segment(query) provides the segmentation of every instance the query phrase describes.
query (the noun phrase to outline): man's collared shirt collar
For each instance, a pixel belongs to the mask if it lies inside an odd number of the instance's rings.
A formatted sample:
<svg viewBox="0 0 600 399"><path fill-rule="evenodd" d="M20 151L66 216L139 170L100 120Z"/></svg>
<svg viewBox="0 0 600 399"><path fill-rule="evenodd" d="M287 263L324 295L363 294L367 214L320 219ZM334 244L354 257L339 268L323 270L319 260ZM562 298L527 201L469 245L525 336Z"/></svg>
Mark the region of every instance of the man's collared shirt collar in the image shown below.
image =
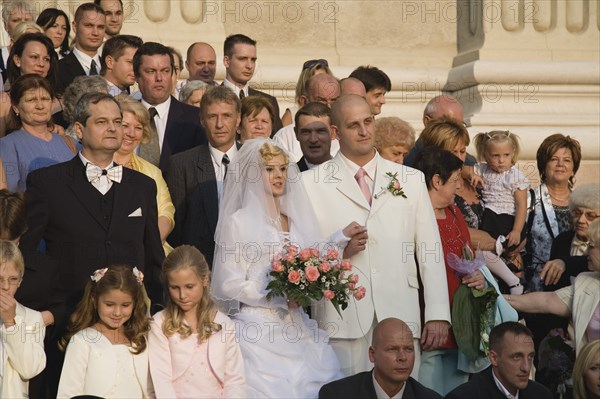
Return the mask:
<svg viewBox="0 0 600 399"><path fill-rule="evenodd" d="M118 96L118 95L123 93L128 94L126 90L123 90L121 89L116 85L105 78L104 78L108 86L108 92L112 97Z"/></svg>
<svg viewBox="0 0 600 399"><path fill-rule="evenodd" d="M519 391L518 389L516 395L513 396L503 385L497 378L493 369L492 368L492 372L493 378L498 388L504 395L507 399L518 399L519 397Z"/></svg>
<svg viewBox="0 0 600 399"><path fill-rule="evenodd" d="M155 108L157 112L157 116L161 119L165 119L167 116L170 108L171 100L171 96L169 96L167 100L164 102L160 104L154 105L152 105L147 102L142 98L141 100L142 106L143 104L146 109L153 107Z"/></svg>
<svg viewBox="0 0 600 399"><path fill-rule="evenodd" d="M366 172L369 179L374 182L376 174L377 168L377 160L379 156L374 149L374 155L372 159L366 164L362 167ZM353 176L358 172L360 166L355 163L344 156L340 150L339 154L341 159L346 165L350 171Z"/></svg>
<svg viewBox="0 0 600 399"><path fill-rule="evenodd" d="M223 84L226 87L234 91L237 96L239 97L239 93L243 90L246 97L250 96L249 95L249 85L247 84L242 88L240 88L226 79L224 79Z"/></svg>
<svg viewBox="0 0 600 399"><path fill-rule="evenodd" d="M389 397L385 391L383 389L378 383L376 379L374 373L374 369L371 374L372 374L372 379L377 399L401 399L403 394L406 387L406 381L403 385L399 392L395 395L391 397Z"/></svg>
<svg viewBox="0 0 600 399"><path fill-rule="evenodd" d="M91 66L92 58L96 63L96 68L99 75L101 67L100 61L100 57L97 53L93 58L86 54L81 51L75 46L72 51L74 55L80 64L83 68L85 73L89 76Z"/></svg>

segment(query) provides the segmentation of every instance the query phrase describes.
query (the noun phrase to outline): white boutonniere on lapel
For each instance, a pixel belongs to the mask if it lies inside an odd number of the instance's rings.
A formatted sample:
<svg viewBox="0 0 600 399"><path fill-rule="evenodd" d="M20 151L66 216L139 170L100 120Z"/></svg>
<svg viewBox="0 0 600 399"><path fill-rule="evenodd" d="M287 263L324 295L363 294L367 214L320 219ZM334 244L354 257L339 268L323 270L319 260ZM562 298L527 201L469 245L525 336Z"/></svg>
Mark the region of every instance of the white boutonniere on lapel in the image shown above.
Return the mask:
<svg viewBox="0 0 600 399"><path fill-rule="evenodd" d="M393 173L391 172L386 172L385 175L389 177L390 181L386 188L381 187L381 191L374 196L377 200L381 195L385 194L386 190L390 192L394 196L400 196L404 198L407 198L401 186L397 177L398 172Z"/></svg>

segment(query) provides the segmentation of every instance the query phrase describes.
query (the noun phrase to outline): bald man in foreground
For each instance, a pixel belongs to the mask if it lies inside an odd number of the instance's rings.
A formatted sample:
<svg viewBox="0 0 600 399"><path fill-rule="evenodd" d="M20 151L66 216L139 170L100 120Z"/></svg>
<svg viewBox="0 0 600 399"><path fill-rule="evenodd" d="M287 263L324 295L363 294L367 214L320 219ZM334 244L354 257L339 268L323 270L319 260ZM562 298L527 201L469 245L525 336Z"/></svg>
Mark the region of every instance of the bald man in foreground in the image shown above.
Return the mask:
<svg viewBox="0 0 600 399"><path fill-rule="evenodd" d="M375 367L370 371L364 372L324 385L319 392L319 399L367 399L388 398L442 399L439 394L423 386L410 376L414 366L415 358L415 348L411 330L404 322L396 318L387 318L378 323L373 332L372 344L369 348L369 358Z"/></svg>

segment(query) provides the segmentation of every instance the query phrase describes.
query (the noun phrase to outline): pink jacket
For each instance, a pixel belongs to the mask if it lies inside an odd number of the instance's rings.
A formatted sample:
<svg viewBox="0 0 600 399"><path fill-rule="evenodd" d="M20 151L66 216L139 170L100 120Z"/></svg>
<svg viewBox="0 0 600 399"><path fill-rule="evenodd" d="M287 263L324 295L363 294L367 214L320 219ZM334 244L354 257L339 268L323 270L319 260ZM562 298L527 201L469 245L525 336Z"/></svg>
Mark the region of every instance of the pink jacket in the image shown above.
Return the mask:
<svg viewBox="0 0 600 399"><path fill-rule="evenodd" d="M149 336L149 353L150 373L155 393L150 397L163 398L177 398L176 387L179 379L189 368L194 367L191 351L181 350L182 341L193 340L194 342L189 341L191 349L196 341L196 335L183 339L178 334L168 337L162 332L162 325L164 318L164 310L154 315ZM221 312L217 312L214 322L223 325L222 330L212 335L205 344L208 345L208 358L212 372L221 385L215 389L222 389L222 398L245 398L245 375L242 355L236 338L235 323ZM206 387L202 381L197 381L199 388ZM171 350L177 345L181 346L178 351Z"/></svg>

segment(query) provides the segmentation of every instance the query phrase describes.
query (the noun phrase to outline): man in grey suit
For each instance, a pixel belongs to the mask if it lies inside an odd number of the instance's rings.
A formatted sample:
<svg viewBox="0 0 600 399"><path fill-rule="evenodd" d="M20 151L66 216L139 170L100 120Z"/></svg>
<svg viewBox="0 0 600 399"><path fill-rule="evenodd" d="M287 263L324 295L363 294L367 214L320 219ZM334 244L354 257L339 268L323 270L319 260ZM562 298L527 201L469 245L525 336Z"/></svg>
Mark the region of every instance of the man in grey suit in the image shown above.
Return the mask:
<svg viewBox="0 0 600 399"><path fill-rule="evenodd" d="M211 266L214 253L214 237L218 216L218 206L222 193L223 183L229 163L235 159L238 149L235 143L236 129L240 121L241 102L233 91L223 86L218 86L208 91L201 99L201 122L206 132L209 145L201 145L172 156L168 165L166 179L175 208L175 228L169 237L168 242L175 247L184 244L195 245L204 255Z"/></svg>

